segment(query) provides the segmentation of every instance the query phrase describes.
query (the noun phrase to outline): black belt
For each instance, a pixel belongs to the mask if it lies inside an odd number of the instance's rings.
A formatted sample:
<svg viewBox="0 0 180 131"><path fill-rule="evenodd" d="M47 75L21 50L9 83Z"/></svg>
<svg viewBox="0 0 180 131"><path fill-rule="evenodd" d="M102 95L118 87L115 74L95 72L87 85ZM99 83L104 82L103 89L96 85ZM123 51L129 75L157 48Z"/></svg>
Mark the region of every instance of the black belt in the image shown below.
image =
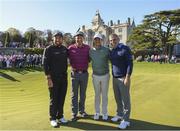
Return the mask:
<svg viewBox="0 0 180 131"><path fill-rule="evenodd" d="M78 73L82 74L80 73L86 73L88 71L86 70L73 70L73 72Z"/></svg>
<svg viewBox="0 0 180 131"><path fill-rule="evenodd" d="M125 78L125 76L112 76L115 78Z"/></svg>

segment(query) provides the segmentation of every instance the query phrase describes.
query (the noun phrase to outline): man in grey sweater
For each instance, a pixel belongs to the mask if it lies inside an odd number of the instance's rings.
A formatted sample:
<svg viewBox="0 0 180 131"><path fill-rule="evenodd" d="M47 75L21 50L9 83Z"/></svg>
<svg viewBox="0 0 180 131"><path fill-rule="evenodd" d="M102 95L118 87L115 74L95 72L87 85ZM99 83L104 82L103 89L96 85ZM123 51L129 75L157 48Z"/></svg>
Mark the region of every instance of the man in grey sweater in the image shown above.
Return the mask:
<svg viewBox="0 0 180 131"><path fill-rule="evenodd" d="M90 51L89 56L90 54L90 59L92 60L92 64L93 74L92 73L93 82L95 93L95 112L94 119L97 120L99 119L100 115L100 110L101 96L102 98L102 119L104 120L108 120L108 113L107 109L108 101L108 97L109 79L110 78L109 71L109 66L108 62L109 58L109 53L110 53L109 49L102 46L102 35L100 34L96 34L94 37L94 46Z"/></svg>

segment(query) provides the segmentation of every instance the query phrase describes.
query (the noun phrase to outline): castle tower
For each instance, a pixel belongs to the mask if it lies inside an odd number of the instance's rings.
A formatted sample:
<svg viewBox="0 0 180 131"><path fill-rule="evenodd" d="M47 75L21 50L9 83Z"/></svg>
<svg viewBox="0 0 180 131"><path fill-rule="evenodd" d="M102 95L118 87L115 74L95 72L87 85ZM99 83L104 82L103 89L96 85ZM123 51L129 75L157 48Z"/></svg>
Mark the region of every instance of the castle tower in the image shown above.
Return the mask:
<svg viewBox="0 0 180 131"><path fill-rule="evenodd" d="M130 45L131 44L127 43L128 36L132 33L132 31L135 26L134 18L131 24L131 19L129 17L125 23L124 23L119 20L118 19L117 24L111 20L108 23L108 25L106 25L101 17L99 10L98 9L93 17L92 22L91 21L92 25L90 27L86 26L82 26L81 31L82 31L86 34L86 38L85 41L88 45L93 46L93 37L96 33L100 33L103 37L103 44L104 46L108 46L109 44L109 35L113 33L115 33L119 36L120 40L122 43Z"/></svg>
<svg viewBox="0 0 180 131"><path fill-rule="evenodd" d="M102 20L100 15L99 10L97 10L95 15L92 20L92 26L96 26L103 25L104 24L103 20Z"/></svg>

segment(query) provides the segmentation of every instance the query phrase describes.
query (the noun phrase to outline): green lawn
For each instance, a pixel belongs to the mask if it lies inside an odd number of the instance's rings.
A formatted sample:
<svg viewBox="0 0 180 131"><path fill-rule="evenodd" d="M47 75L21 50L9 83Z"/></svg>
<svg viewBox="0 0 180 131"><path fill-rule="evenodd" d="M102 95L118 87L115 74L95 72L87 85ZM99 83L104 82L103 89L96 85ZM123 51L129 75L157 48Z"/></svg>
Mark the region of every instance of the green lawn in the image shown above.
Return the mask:
<svg viewBox="0 0 180 131"><path fill-rule="evenodd" d="M65 125L61 125L60 128L52 128L49 123L48 109L49 101L49 96L46 83L46 80L42 71L38 69L34 70L30 69L23 70L1 70L0 73L1 74L0 79L0 130L52 130L50 129L57 130L61 129L64 130L70 130L74 129L89 130L97 129L104 130L116 130L119 123L113 123L110 121L95 121L91 118L94 113L94 92L91 75L92 70L89 68L89 80L87 92L86 106L86 110L91 116L86 119L79 119L78 122L70 122ZM131 127L128 129L180 129L180 65L176 64L143 63L134 63L134 71L132 76L131 97L132 104L131 123ZM71 96L70 77L68 77L69 81L68 90L64 109L65 111L65 116L67 119L71 119ZM108 110L111 117L115 115L116 107L112 87L112 82L110 82L109 93L109 99Z"/></svg>

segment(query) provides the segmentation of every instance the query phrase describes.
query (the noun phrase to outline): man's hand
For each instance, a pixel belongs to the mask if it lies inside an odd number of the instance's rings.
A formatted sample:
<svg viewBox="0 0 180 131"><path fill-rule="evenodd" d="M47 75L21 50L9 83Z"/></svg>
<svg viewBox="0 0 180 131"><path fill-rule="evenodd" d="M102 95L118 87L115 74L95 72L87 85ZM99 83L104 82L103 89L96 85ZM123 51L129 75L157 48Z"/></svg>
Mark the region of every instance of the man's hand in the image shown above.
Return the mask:
<svg viewBox="0 0 180 131"><path fill-rule="evenodd" d="M51 88L53 87L53 83L51 78L48 78L48 87Z"/></svg>
<svg viewBox="0 0 180 131"><path fill-rule="evenodd" d="M131 86L130 85L130 76L128 75L127 74L124 80L124 85L127 87Z"/></svg>
<svg viewBox="0 0 180 131"><path fill-rule="evenodd" d="M48 87L51 88L53 87L53 83L50 75L47 75Z"/></svg>

